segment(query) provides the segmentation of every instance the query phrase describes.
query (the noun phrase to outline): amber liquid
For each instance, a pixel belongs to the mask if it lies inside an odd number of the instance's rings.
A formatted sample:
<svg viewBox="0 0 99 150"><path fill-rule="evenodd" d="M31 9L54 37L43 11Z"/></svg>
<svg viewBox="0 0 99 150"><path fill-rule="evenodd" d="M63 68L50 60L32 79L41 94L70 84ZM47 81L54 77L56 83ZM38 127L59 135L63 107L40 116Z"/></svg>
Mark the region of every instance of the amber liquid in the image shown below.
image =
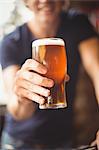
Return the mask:
<svg viewBox="0 0 99 150"><path fill-rule="evenodd" d="M45 105L45 107L50 108L57 108L66 107L66 103L65 88L65 75L67 71L67 68L66 55L64 46L58 45L48 45L44 46L40 46L39 49L44 49L45 47L45 54L44 59L42 63L48 68L48 71L46 75L47 77L53 79L55 83L54 87L51 90L51 95L48 97L47 102ZM42 108L44 107L43 105Z"/></svg>
<svg viewBox="0 0 99 150"><path fill-rule="evenodd" d="M65 88L65 77L67 70L67 65L66 56L65 47L60 45L39 45L41 46L34 47L33 50L33 58L39 61L44 64L47 68L48 70L46 75L49 78L54 80L54 84L55 83L53 88L51 88L51 95L46 99L46 103L44 105L40 105L41 110L42 109L51 108L62 108L66 107L66 103Z"/></svg>

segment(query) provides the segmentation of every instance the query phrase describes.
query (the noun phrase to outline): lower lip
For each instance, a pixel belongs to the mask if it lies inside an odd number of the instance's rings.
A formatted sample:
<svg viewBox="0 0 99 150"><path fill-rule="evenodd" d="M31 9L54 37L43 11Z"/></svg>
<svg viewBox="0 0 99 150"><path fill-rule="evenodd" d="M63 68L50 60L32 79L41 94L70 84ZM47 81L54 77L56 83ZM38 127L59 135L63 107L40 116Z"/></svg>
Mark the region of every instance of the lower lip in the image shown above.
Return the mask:
<svg viewBox="0 0 99 150"><path fill-rule="evenodd" d="M52 14L53 13L53 9L49 8L44 8L40 9L40 12L44 13L48 15L48 14Z"/></svg>

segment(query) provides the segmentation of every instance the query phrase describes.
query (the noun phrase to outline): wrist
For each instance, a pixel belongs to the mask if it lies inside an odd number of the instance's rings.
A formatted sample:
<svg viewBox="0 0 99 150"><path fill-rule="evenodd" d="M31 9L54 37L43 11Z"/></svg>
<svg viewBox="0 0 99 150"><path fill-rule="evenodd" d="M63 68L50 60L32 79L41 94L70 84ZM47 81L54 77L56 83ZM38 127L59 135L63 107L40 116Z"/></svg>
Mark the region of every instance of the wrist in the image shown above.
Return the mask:
<svg viewBox="0 0 99 150"><path fill-rule="evenodd" d="M16 120L24 120L30 118L35 112L37 108L37 104L36 104L30 100L28 100L25 98L19 98L17 95L13 95L12 98L9 103L7 109L8 107L8 110Z"/></svg>

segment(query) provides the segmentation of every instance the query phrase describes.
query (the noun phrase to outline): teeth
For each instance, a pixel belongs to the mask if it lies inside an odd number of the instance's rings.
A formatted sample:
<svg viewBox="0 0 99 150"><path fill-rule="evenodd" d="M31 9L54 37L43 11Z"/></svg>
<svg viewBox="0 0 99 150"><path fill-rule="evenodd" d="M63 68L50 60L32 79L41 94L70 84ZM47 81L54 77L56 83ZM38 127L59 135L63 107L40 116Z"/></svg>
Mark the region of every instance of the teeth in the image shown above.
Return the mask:
<svg viewBox="0 0 99 150"><path fill-rule="evenodd" d="M43 9L50 10L52 8L48 7L38 7L39 9Z"/></svg>
<svg viewBox="0 0 99 150"><path fill-rule="evenodd" d="M39 5L38 8L39 9L51 10L52 8L46 5Z"/></svg>

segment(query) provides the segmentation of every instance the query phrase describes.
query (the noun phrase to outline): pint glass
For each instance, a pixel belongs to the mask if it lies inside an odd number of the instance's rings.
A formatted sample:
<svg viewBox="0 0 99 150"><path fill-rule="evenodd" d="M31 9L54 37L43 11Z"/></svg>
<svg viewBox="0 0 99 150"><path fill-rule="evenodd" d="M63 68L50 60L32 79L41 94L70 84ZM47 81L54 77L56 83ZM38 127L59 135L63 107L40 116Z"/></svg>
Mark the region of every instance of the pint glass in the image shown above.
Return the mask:
<svg viewBox="0 0 99 150"><path fill-rule="evenodd" d="M35 40L32 44L32 58L38 61L43 64L47 67L47 72L45 76L51 79L53 79L55 84L54 85L50 90L51 90L51 94L46 99L45 97L46 101L45 104L39 106L40 109L45 109L49 108L53 109L58 108L63 108L67 106L66 102L65 87L65 77L67 70L67 63L66 54L65 45L63 40L59 38L43 38L45 39L41 39Z"/></svg>

